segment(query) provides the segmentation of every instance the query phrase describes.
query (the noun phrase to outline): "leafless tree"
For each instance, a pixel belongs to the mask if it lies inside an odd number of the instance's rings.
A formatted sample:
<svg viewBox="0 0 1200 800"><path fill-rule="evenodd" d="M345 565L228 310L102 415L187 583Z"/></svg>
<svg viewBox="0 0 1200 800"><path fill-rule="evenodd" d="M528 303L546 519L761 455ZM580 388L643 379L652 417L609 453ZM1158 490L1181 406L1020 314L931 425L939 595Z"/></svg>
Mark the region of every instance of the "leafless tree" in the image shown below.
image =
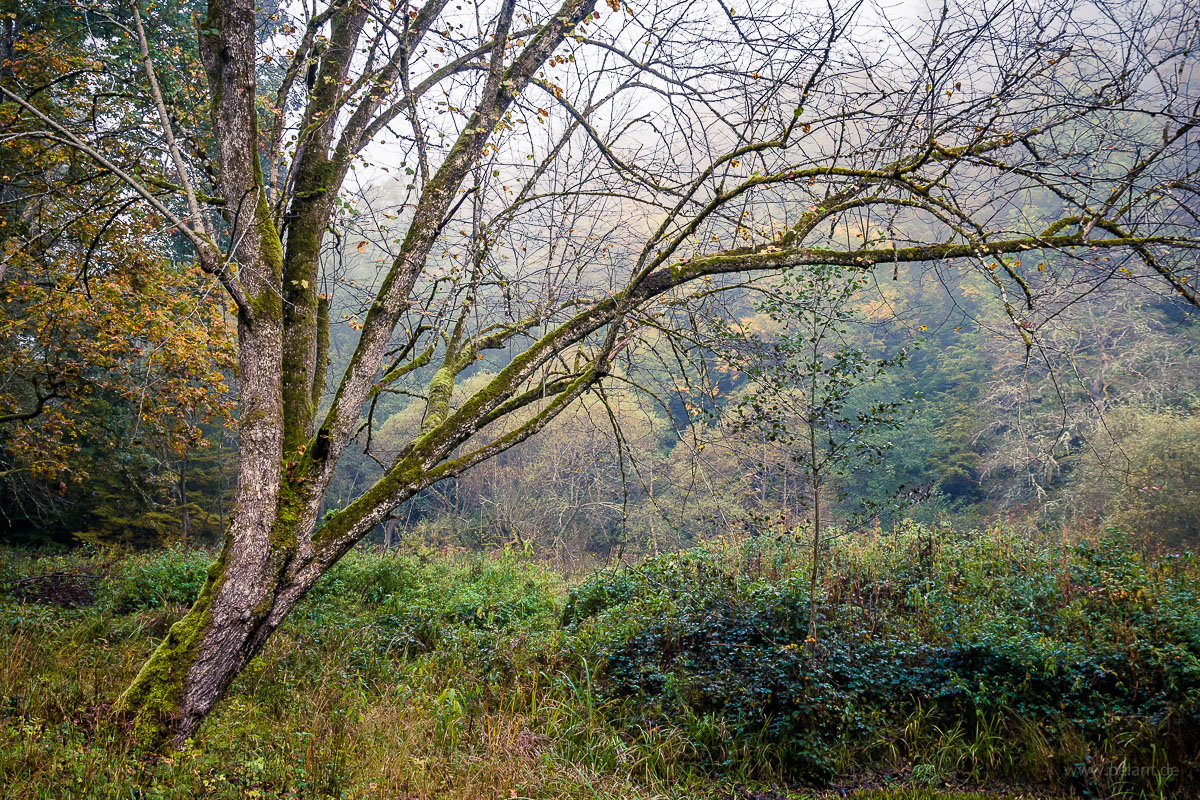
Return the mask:
<svg viewBox="0 0 1200 800"><path fill-rule="evenodd" d="M761 275L825 263L870 271L912 261L982 271L1030 348L1054 310L1101 281L1152 279L1194 305L1197 143L1196 8L1187 1L1129 9L1100 0L955 0L913 16L866 4L640 0L565 0L557 7L534 0L429 0L425 3L309 0L264 21L248 0L211 0L197 36L210 105L211 149L193 147L203 131L182 129L155 77L155 51L135 10L132 24L163 152L157 186L120 168L83 132L45 114L18 91L1 90L28 115L37 134L84 153L125 183L191 243L197 258L237 304L240 357L239 467L236 501L225 543L193 608L174 627L118 702L144 740L187 739L308 588L350 548L411 496L527 440L584 393L600 390L642 336L676 330L696 303ZM369 489L318 525L323 496L343 452L370 439L371 407L380 395L400 389L424 398L423 419ZM388 253L359 315L346 312L356 299L321 256L331 233L374 229L361 243ZM330 308L342 309L359 333L342 375L327 375ZM349 204L363 175L400 187L389 205ZM454 389L484 355L504 363L469 395ZM1050 250L1068 254L1053 271L1036 268ZM263 98L259 78L278 82L272 98Z"/></svg>

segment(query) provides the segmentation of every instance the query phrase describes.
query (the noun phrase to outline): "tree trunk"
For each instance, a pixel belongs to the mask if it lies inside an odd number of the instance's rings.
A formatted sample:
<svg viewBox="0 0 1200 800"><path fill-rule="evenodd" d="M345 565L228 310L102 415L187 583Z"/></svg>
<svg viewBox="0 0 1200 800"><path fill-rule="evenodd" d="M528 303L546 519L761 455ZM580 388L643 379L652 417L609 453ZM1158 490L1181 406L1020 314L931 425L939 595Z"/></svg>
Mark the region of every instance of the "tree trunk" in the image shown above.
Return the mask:
<svg viewBox="0 0 1200 800"><path fill-rule="evenodd" d="M116 712L131 724L136 739L143 745L154 747L166 743L179 748L193 734L241 670L247 665L310 587L365 533L386 517L370 493L348 509L352 524L343 517L313 534L317 504L300 496L297 486L286 482L279 491L279 511L268 516L256 514L256 506L241 498L219 557L210 565L204 586L189 612L174 625L117 703ZM396 498L402 503L427 484L417 480L400 491Z"/></svg>
<svg viewBox="0 0 1200 800"><path fill-rule="evenodd" d="M117 703L117 712L132 719L135 736L143 745L158 745L168 738L177 746L187 739L302 593L283 581L299 547L301 526L311 528L317 505L286 482L283 447L283 310L280 295L283 268L282 245L266 201L260 167L247 154L257 153L258 138L255 99L255 27L253 6L243 0L212 0L200 36L199 51L213 94L211 109L226 202L241 211L230 219L238 266L237 279L246 296L238 311L239 372L238 471L234 508L220 557L210 568L205 585L189 613L176 623Z"/></svg>
<svg viewBox="0 0 1200 800"><path fill-rule="evenodd" d="M810 648L815 648L817 637L816 615L818 584L820 572L821 519L820 514L820 482L818 477L813 479L813 512L812 566L810 575L808 641Z"/></svg>
<svg viewBox="0 0 1200 800"><path fill-rule="evenodd" d="M549 417L465 458L443 463L529 376L519 364L503 372L496 391L454 412L463 419L449 422L449 403L434 404L425 435L373 485L314 534L317 512L341 451L353 437L364 405L375 390L394 332L464 178L474 166L498 121L553 51L592 10L596 0L567 0L507 67L503 56L516 3L506 0L496 28L493 60L481 102L435 175L424 186L400 254L385 277L322 427L314 431L314 413L324 385L327 302L317 295L320 245L339 187L355 152L344 136L330 157L330 125L311 126L302 144L310 156L297 155L297 183L289 207L286 249L271 209L259 157L256 8L249 0L209 0L207 16L199 26L199 52L210 90L210 113L231 252L201 251L238 304L239 386L237 491L224 544L191 611L175 625L119 700L116 711L131 720L137 740L154 746L168 740L178 747L187 739L308 588L358 540L413 494L538 431ZM311 92L306 120L335 119L342 85L369 9L361 4L335 4L318 90ZM601 374L594 368L574 380L550 405L555 409L574 399ZM346 130L364 131L383 95L371 91L371 101L352 114ZM416 13L415 32L429 30L443 3L430 3L428 19ZM560 336L585 335L592 320L584 317ZM455 372L438 384L448 397Z"/></svg>
<svg viewBox="0 0 1200 800"><path fill-rule="evenodd" d="M118 710L132 722L136 739L143 745L154 746L168 740L177 748L195 732L205 715L210 711L240 670L252 659L288 608L279 579L263 570L274 558L260 564L236 557L237 547L228 538L220 556L209 568L207 580L192 609L174 625L118 702Z"/></svg>

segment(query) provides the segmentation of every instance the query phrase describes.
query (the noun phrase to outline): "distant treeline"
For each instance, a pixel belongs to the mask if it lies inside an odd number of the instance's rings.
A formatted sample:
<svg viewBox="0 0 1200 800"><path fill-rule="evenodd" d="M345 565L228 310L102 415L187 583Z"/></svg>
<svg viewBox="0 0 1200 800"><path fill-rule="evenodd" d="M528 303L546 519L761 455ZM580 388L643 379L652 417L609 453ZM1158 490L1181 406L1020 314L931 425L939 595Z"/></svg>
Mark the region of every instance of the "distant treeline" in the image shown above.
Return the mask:
<svg viewBox="0 0 1200 800"><path fill-rule="evenodd" d="M1028 347L974 277L949 286L932 273L864 286L854 297L858 323L840 345L880 357L903 349L908 356L853 400L861 406L900 396L909 400L902 426L877 434L883 458L873 469L850 464L821 503L825 519L850 527L889 526L898 516L930 521L952 515L960 526L998 518L1038 527L1125 528L1155 545L1194 548L1200 535L1200 326L1176 305L1131 287L1110 288L1066 309ZM558 554L649 552L675 549L709 535L810 520L813 502L791 441L745 419L746 398L761 390L744 358L746 339L770 343L782 335L781 325L748 295L737 312L742 329L699 327L693 353L645 352L629 359L622 390L588 395L540 435L460 477L431 488L396 511L374 534L383 544L411 534L475 549L510 544ZM0 529L6 542L119 544L138 547L218 541L231 508L236 445L220 421L192 422L187 439L149 431L130 396L103 387L76 411L53 470L28 469L27 430L0 425ZM384 394L370 414L370 443L346 455L326 501L334 509L366 488L421 421L423 399ZM330 352L337 370L358 335L353 325L334 325ZM455 389L465 397L486 380L491 365L486 357Z"/></svg>

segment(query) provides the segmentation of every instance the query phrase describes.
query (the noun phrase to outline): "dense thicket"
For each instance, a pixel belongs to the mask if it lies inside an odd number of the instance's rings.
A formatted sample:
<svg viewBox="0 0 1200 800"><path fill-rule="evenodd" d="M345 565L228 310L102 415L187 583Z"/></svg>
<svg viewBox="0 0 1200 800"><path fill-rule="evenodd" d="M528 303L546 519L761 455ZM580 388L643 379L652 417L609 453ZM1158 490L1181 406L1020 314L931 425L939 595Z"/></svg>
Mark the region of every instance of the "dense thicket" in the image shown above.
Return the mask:
<svg viewBox="0 0 1200 800"><path fill-rule="evenodd" d="M821 634L807 639L808 568L790 536L761 536L729 547L699 548L652 560L628 571L596 573L571 593L564 617L600 658L600 696L643 725L678 725L698 740L698 758L715 768L727 767L750 751L784 774L821 782L894 746L913 754L927 745L880 732L916 729L981 745L960 766L982 774L999 769L1088 788L1090 756L1117 751L1128 766L1157 764L1175 777L1174 790L1183 793L1196 778L1195 743L1200 735L1200 641L1190 620L1198 612L1195 557L1143 560L1125 542L1110 539L1074 546L1048 546L993 530L961 538L948 530L909 529L897 535L849 541L833 548L818 613Z"/></svg>

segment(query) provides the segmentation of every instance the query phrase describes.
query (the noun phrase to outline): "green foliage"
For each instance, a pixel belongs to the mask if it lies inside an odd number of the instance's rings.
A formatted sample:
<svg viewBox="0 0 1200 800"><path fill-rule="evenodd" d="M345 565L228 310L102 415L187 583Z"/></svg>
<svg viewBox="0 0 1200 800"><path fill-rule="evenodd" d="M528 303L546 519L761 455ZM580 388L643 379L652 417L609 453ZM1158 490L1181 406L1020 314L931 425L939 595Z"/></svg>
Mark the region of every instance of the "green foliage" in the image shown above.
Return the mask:
<svg viewBox="0 0 1200 800"><path fill-rule="evenodd" d="M207 569L212 559L206 552L170 548L163 550L126 557L115 564L106 581L100 604L118 614L147 610L190 605L196 598L204 583Z"/></svg>
<svg viewBox="0 0 1200 800"><path fill-rule="evenodd" d="M196 590L210 556L202 552L175 550L111 559L82 552L40 556L0 549L0 643L17 657L0 669L0 784L2 797L129 796L178 797L352 797L403 796L411 787L429 796L479 797L496 788L542 782L562 793L581 783L562 762L544 777L543 748L540 714L564 722L568 712L546 693L563 663L555 656L561 577L516 555L450 558L421 550L386 557L353 551L304 599L280 633L235 683L230 700L206 722L202 745L165 758L131 750L122 731L106 720L106 709L183 609L177 602ZM32 590L37 577L69 573L99 577L91 606L58 609ZM637 796L613 776L593 776L596 796ZM454 774L462 793L439 791Z"/></svg>
<svg viewBox="0 0 1200 800"><path fill-rule="evenodd" d="M807 566L789 537L764 537L652 559L636 569L593 576L572 592L567 615L584 656L604 663L597 682L614 718L625 724L670 725L688 733L703 764L722 770L742 769L748 757L781 774L818 781L879 758L877 747L892 747L915 716L922 715L930 729L978 733L993 728L1013 738L1003 765L973 766L972 777L1052 781L1066 787L1145 786L1145 780L1168 773L1185 786L1195 782L1196 754L1187 744L1200 737L1200 638L1183 620L1200 618L1199 567L1193 555L1146 562L1120 540L1064 548L1036 545L998 532L958 538L916 528L866 545L851 542L832 550L818 642L807 642ZM1038 741L1047 748L1029 766L1023 753ZM1105 770L1120 751L1124 772ZM714 720L724 725L726 738L713 738Z"/></svg>
<svg viewBox="0 0 1200 800"><path fill-rule="evenodd" d="M1145 543L1150 546L1196 549L1200 544L1200 408L1177 412L1125 409L1110 416L1098 459L1081 468L1079 480L1063 498L1075 513L1125 530L1146 532Z"/></svg>
<svg viewBox="0 0 1200 800"><path fill-rule="evenodd" d="M0 645L9 656L0 666L0 795L23 797L154 797L517 797L696 798L811 797L795 789L785 795L780 782L894 783L895 788L849 795L867 799L939 800L944 786L1040 785L1039 796L1178 798L1194 790L1200 646L1200 565L1193 556L1144 559L1117 538L1069 547L1035 544L1005 532L962 535L911 527L892 537L839 539L829 547L819 643L805 645L808 552L789 535L717 542L627 568L597 571L568 592L557 572L510 551L492 556L439 553L408 543L386 555L354 550L314 588L238 680L193 745L167 757L137 752L106 710L201 585L208 554L180 549L117 558L79 550L57 555L0 550ZM65 575L85 581L91 593L80 606L59 608Z"/></svg>

